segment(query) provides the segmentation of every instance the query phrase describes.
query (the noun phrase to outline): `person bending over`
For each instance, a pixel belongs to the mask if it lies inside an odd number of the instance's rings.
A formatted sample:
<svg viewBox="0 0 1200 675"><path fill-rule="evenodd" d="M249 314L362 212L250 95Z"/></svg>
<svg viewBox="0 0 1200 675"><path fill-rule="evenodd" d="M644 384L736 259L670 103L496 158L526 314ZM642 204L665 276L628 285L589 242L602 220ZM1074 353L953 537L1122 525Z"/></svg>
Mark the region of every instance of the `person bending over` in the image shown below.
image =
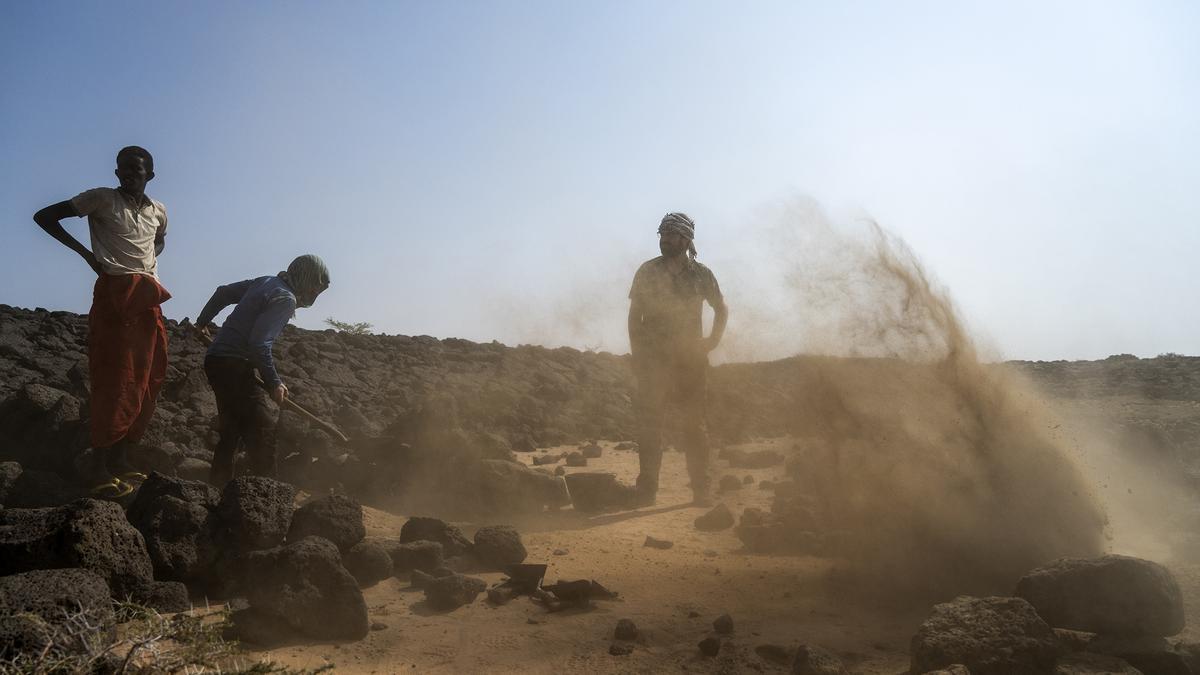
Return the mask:
<svg viewBox="0 0 1200 675"><path fill-rule="evenodd" d="M205 359L205 372L216 398L220 427L220 436L211 467L210 482L220 488L233 477L235 456L240 443L245 445L251 474L272 477L276 475L275 423L277 415L267 400L267 395L279 405L288 395L288 390L276 371L272 351L273 342L299 307L310 307L330 283L328 270L320 258L312 254L296 257L284 272L218 287L197 318L197 329L212 340ZM221 310L235 303L235 307L214 337L211 333L212 321Z"/></svg>

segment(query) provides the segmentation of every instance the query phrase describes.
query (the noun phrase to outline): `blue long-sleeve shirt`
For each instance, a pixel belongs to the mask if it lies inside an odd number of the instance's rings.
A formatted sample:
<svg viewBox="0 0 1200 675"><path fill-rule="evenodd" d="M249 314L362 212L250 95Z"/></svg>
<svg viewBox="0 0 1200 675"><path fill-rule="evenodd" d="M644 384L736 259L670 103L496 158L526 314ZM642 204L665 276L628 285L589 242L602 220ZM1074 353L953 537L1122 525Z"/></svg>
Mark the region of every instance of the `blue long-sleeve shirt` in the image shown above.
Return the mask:
<svg viewBox="0 0 1200 675"><path fill-rule="evenodd" d="M197 326L203 326L211 322L220 311L231 304L237 305L221 327L208 350L207 355L241 358L251 362L257 369L264 382L272 389L282 383L275 369L272 352L273 342L293 315L298 303L291 288L277 276L265 276L218 287L197 318Z"/></svg>

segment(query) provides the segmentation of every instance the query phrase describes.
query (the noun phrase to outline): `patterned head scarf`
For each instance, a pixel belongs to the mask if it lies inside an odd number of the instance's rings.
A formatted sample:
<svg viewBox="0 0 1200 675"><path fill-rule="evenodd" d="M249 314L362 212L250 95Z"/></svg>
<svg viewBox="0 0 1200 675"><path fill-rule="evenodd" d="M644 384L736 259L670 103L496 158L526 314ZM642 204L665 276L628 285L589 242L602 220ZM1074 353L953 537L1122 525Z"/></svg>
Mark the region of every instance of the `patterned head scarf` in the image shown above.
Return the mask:
<svg viewBox="0 0 1200 675"><path fill-rule="evenodd" d="M280 272L277 276L290 286L296 295L298 307L310 307L318 295L329 286L330 280L329 273L323 261L317 255L307 254L298 257L293 260L285 272Z"/></svg>
<svg viewBox="0 0 1200 675"><path fill-rule="evenodd" d="M695 224L690 217L683 213L676 212L672 212L665 215L662 219L658 230L658 234L671 233L678 234L688 240L688 254L693 260L698 255L694 244L695 230Z"/></svg>

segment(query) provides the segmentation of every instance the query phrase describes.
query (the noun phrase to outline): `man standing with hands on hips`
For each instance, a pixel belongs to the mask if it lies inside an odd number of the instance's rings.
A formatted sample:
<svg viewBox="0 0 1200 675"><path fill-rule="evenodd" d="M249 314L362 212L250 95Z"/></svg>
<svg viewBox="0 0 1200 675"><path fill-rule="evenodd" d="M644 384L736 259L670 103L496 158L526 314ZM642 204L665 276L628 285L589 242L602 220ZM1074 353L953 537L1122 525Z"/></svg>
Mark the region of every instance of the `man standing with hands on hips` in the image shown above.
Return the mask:
<svg viewBox="0 0 1200 675"><path fill-rule="evenodd" d="M663 451L662 433L667 404L673 402L682 418L683 446L695 506L711 505L708 443L706 425L706 393L709 352L719 344L728 319L728 310L716 279L710 269L696 260L695 223L684 213L669 213L663 217L658 230L661 255L644 263L636 272L630 293L628 328L638 390L636 402L640 469L635 488L637 506L647 506L655 503ZM702 309L705 301L715 310L711 335L703 337Z"/></svg>

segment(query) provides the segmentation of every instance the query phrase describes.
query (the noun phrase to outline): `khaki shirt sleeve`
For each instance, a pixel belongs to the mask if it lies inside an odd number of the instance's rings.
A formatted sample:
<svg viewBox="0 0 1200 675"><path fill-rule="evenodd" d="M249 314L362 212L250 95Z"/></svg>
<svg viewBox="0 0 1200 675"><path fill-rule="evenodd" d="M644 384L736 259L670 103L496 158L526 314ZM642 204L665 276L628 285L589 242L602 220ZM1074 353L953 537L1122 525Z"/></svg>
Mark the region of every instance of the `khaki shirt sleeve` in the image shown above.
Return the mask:
<svg viewBox="0 0 1200 675"><path fill-rule="evenodd" d="M81 217L89 215L105 207L111 203L111 197L108 189L102 188L96 188L82 192L71 199L70 201L77 214Z"/></svg>

